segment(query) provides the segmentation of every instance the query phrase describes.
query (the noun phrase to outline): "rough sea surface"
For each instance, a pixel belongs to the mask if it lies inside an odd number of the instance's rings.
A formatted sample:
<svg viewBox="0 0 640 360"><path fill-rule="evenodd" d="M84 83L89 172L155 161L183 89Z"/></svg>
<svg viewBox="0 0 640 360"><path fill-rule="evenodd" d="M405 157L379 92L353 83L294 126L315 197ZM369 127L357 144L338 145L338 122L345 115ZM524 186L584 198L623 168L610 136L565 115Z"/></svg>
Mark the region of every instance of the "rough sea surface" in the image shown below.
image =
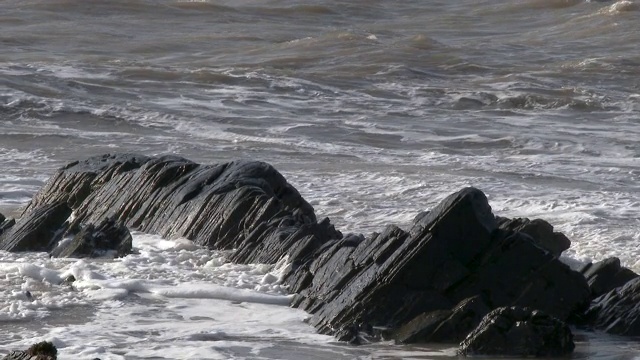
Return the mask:
<svg viewBox="0 0 640 360"><path fill-rule="evenodd" d="M496 215L542 217L572 239L567 261L590 261L618 255L625 266L640 272L640 3L636 1L535 0L381 1L200 0L194 1L158 0L1 0L0 5L0 213L15 216L55 169L70 161L108 152L174 153L205 164L240 158L263 160L274 164L314 207L319 217L328 216L342 232L378 232L389 222L406 227L414 216L463 186L476 186L486 192ZM0 254L0 350L22 348L36 340L54 340L63 359L256 359L445 358L455 356L455 347L404 347L382 344L353 348L320 335L302 321L307 315L286 306L289 298L277 282L277 267L262 265L241 266L226 263L223 254L196 247L184 239L160 239L136 233L137 254L115 261L50 259L44 254ZM582 333L575 359L640 359L640 344L617 338ZM70 273L80 280L74 288L56 285ZM23 295L28 289L35 296L32 302Z"/></svg>

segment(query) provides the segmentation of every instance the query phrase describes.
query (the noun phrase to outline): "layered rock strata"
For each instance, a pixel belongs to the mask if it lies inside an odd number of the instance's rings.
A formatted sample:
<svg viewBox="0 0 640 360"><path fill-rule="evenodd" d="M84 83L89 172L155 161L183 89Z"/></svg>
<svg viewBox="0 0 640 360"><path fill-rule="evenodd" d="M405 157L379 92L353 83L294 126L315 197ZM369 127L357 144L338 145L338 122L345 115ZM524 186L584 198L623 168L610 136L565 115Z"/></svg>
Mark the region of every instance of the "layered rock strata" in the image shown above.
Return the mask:
<svg viewBox="0 0 640 360"><path fill-rule="evenodd" d="M391 225L381 233L366 238L350 236L327 243L307 260L294 267L286 281L296 296L293 305L314 314L309 322L323 333L337 335L339 339L357 342L356 338L368 329L401 329L396 341L457 341L461 336L442 337L437 335L456 310L456 306L475 297L489 309L505 306L518 306L541 310L561 320L565 320L587 308L590 298L590 291L583 276L559 261L554 254L539 246L538 242L529 235L500 228L483 193L476 188L466 188L448 197L432 210L417 217L408 232ZM469 314L467 329L475 327L484 314L479 308Z"/></svg>
<svg viewBox="0 0 640 360"><path fill-rule="evenodd" d="M186 237L201 245L216 249L235 249L231 261L273 263L289 253L301 256L311 252L328 240L342 237L326 219L317 223L313 209L300 195L272 166L262 162L238 161L206 166L176 156L149 157L130 154L118 154L94 157L67 165L58 171L32 200L17 223L0 236L0 249L11 251L51 251L73 226L87 228L98 227L107 220L121 223L132 229L161 235L167 238Z"/></svg>
<svg viewBox="0 0 640 360"><path fill-rule="evenodd" d="M603 327L614 328L610 322L621 313L602 311L604 302L623 308L616 299L628 297L635 301L637 279L630 281L630 274L613 261L597 264L581 273L572 270L557 259L571 242L544 220L508 219L494 216L485 195L478 189L466 188L451 195L434 208L417 216L408 230L391 225L369 236L350 234L344 236L326 219L318 221L311 205L269 164L252 161L237 161L205 166L176 156L149 157L129 154L117 154L94 157L69 164L58 171L28 205L19 221L0 219L0 249L12 251L47 251L56 256L99 256L109 249L117 256L127 255L131 248L129 229L161 235L166 238L184 237L213 249L230 250L230 261L244 263L274 263L286 256L291 265L282 280L296 296L292 304L313 314L309 322L320 331L354 343L373 338L394 339L398 342L460 342L497 308L531 308L564 322L582 314L594 296L602 295L589 312ZM626 283L625 288L613 288Z"/></svg>

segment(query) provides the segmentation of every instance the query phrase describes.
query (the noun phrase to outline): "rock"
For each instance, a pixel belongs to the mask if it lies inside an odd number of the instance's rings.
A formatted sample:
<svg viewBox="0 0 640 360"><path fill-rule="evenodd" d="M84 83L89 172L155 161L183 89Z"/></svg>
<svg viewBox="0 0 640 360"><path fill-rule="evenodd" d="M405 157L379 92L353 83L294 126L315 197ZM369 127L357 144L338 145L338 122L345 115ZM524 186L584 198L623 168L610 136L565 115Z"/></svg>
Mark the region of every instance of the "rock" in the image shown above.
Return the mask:
<svg viewBox="0 0 640 360"><path fill-rule="evenodd" d="M590 300L590 292L584 277L560 262L550 253L540 247L527 234L499 228L484 194L475 188L466 188L448 197L435 208L416 217L409 233L395 226L389 226L381 233L365 238L350 236L325 244L304 262L294 265L285 279L291 290L298 293L292 304L313 314L309 322L324 334L342 334L347 329L370 327L396 329L396 339L401 342L420 341L458 341L473 314L453 311L455 305L466 299L481 296L488 309L504 306L520 305L542 310L563 320L586 309Z"/></svg>
<svg viewBox="0 0 640 360"><path fill-rule="evenodd" d="M72 275L68 275L62 282L60 285L68 286L72 286L72 285L76 280L75 276Z"/></svg>
<svg viewBox="0 0 640 360"><path fill-rule="evenodd" d="M610 291L615 288L625 285L629 281L639 276L638 274L627 268L621 267L620 260L614 256L593 264L589 263L582 269L580 271L585 277L591 290L592 296L594 298L598 297Z"/></svg>
<svg viewBox="0 0 640 360"><path fill-rule="evenodd" d="M476 329L471 332L465 340L460 343L459 354L464 355L492 355L526 357L531 356L541 357L560 356L569 354L574 350L575 346L572 333L567 325L555 318L536 310L519 307L502 307L494 310L487 315Z"/></svg>
<svg viewBox="0 0 640 360"><path fill-rule="evenodd" d="M434 312L421 314L397 330L392 336L397 342L404 343L428 343L432 342L443 343L458 343L462 340L474 329L479 325L485 315L492 310L480 296L476 296L464 300L451 310L439 310Z"/></svg>
<svg viewBox="0 0 640 360"><path fill-rule="evenodd" d="M16 252L23 251L48 251L62 236L66 229L65 224L71 213L71 209L65 202L59 201L46 204L42 204L23 216L18 222L7 231L0 234L0 250Z"/></svg>
<svg viewBox="0 0 640 360"><path fill-rule="evenodd" d="M530 220L526 218L518 218L512 219L500 217L496 218L499 228L501 229L524 233L532 237L535 243L541 247L549 251L557 258L560 256L563 251L569 248L571 243L569 239L562 233L553 231L553 226L546 221L541 219Z"/></svg>
<svg viewBox="0 0 640 360"><path fill-rule="evenodd" d="M132 249L132 237L128 229L121 222L117 222L113 219L105 219L97 225L90 224L83 226L81 230L71 238L61 241L51 252L52 257L73 257L77 258L88 257L102 257L111 253L115 257L123 257L130 253Z"/></svg>
<svg viewBox="0 0 640 360"><path fill-rule="evenodd" d="M130 154L114 154L94 157L67 165L59 170L36 195L25 209L21 218L11 232L2 238L0 248L11 251L50 251L69 227L70 222L81 228L100 227L104 219L111 219L129 228L170 238L185 237L201 245L224 250L236 249L229 260L245 263L274 263L285 255L290 255L291 262L307 256L325 243L342 236L327 219L317 222L313 209L274 167L262 162L250 161L237 161L213 165L201 165L176 156L149 157Z"/></svg>
<svg viewBox="0 0 640 360"><path fill-rule="evenodd" d="M0 248L12 251L51 251L54 256L95 256L104 249L115 249L121 256L131 249L129 229L160 235L166 238L184 237L212 249L232 250L229 260L242 263L274 263L286 257L291 265L283 276L284 282L295 295L293 305L312 313L310 323L321 332L355 343L391 336L401 342L424 341L458 342L490 309L505 306L525 306L542 310L562 320L585 310L590 300L590 291L584 277L558 261L557 256L540 246L541 239L554 234L549 224L541 221L497 222L485 196L479 189L466 188L449 196L433 209L419 214L408 231L392 225L368 237L352 234L343 237L327 219L318 221L311 205L269 164L252 161L236 161L214 165L201 165L176 156L149 157L128 154L94 157L67 165L58 171L32 200L15 226L0 236ZM73 239L54 246L64 234L74 234Z"/></svg>
<svg viewBox="0 0 640 360"><path fill-rule="evenodd" d="M433 333L452 315L453 311L444 309L422 313L415 317L410 321L391 333L391 338L393 339L398 343L425 343L432 342ZM446 339L446 342L453 342L453 339Z"/></svg>
<svg viewBox="0 0 640 360"><path fill-rule="evenodd" d="M594 300L586 315L586 316L596 328L611 334L631 336L640 336L640 278L636 277L625 284L624 286L616 288L602 295Z"/></svg>
<svg viewBox="0 0 640 360"><path fill-rule="evenodd" d="M25 351L14 351L5 356L3 360L57 360L57 350L55 346L50 342L41 342L31 346Z"/></svg>
<svg viewBox="0 0 640 360"><path fill-rule="evenodd" d="M15 226L15 219L6 219L1 213L0 216L0 236L5 232L10 229L14 224Z"/></svg>

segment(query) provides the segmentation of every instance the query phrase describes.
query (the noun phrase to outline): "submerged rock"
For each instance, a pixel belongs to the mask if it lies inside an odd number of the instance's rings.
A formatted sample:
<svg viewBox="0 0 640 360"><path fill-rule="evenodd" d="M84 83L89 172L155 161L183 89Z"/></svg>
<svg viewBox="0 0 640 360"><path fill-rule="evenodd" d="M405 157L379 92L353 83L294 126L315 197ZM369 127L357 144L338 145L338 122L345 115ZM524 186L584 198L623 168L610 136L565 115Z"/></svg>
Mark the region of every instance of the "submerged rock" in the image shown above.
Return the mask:
<svg viewBox="0 0 640 360"><path fill-rule="evenodd" d="M30 347L25 351L14 351L6 355L2 360L57 360L57 348L50 342L41 342L35 344Z"/></svg>
<svg viewBox="0 0 640 360"><path fill-rule="evenodd" d="M575 346L572 333L567 325L555 318L536 310L518 307L502 307L494 310L487 315L476 329L472 331L460 345L459 351L460 355L492 355L526 357L531 356L539 357L560 356L569 354L574 350Z"/></svg>

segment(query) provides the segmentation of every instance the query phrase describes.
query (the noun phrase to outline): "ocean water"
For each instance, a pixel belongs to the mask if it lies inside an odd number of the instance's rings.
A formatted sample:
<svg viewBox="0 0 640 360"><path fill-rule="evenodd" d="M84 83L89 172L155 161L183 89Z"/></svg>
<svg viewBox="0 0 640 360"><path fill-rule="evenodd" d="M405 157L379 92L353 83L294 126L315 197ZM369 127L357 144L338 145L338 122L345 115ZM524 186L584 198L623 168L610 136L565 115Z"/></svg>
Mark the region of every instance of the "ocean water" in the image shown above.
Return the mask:
<svg viewBox="0 0 640 360"><path fill-rule="evenodd" d="M542 217L573 240L566 259L581 262L619 256L625 266L640 272L640 40L639 1L534 0L384 1L199 0L187 1L165 0L4 0L0 2L0 213L15 216L58 166L91 155L122 151L150 154L177 154L205 164L240 158L264 160L275 165L323 217L328 216L340 231L370 233L392 223L406 227L416 214L466 185L484 190L496 215ZM288 293L277 282L281 265L234 265L225 261L225 254L200 248L185 239L162 239L138 232L134 237L135 254L119 260L50 259L42 253L16 254L0 253L0 351L22 348L38 340L53 340L64 359L382 359L455 357L455 347L396 346L384 343L353 348L318 334L304 322L307 314L288 307ZM581 332L575 359L640 359L640 345L629 340ZM72 286L58 284L71 273L79 280Z"/></svg>

